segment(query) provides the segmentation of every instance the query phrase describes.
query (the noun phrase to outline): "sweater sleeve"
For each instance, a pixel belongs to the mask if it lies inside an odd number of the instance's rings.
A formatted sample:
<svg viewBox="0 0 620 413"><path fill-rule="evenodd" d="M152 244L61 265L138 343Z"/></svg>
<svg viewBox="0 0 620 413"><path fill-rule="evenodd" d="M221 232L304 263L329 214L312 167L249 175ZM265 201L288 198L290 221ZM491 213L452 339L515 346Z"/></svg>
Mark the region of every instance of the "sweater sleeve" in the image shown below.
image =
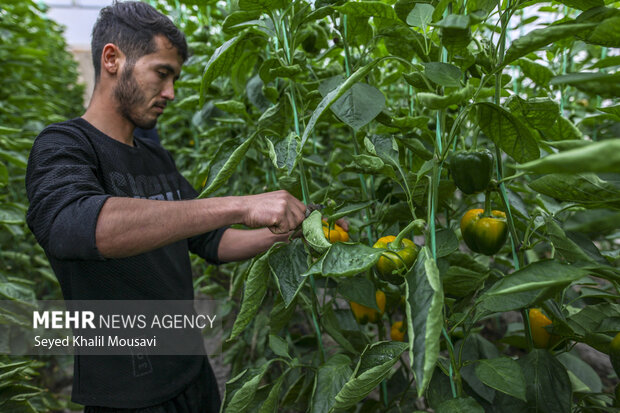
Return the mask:
<svg viewBox="0 0 620 413"><path fill-rule="evenodd" d="M59 259L104 260L96 247L95 232L98 216L104 203L111 195L106 194L97 176L97 156L87 139L54 127L45 129L35 140L29 158L26 175L26 189L30 204L27 214L27 223L37 240L48 254Z"/></svg>
<svg viewBox="0 0 620 413"><path fill-rule="evenodd" d="M224 232L229 228L229 226L225 226L218 229L192 237L188 239L189 251L198 255L210 263L218 265L223 263L225 263L219 260L218 253L219 244ZM194 199L198 197L199 194L187 180L181 175L181 180L182 190L184 194L188 194L190 199ZM174 163L171 154L169 159Z"/></svg>

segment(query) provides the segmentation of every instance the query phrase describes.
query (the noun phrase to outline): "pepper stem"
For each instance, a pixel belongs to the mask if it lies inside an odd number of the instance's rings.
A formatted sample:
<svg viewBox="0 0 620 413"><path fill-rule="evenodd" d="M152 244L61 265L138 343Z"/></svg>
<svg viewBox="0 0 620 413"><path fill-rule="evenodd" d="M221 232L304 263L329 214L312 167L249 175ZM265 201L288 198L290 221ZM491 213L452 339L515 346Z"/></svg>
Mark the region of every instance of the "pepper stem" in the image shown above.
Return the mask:
<svg viewBox="0 0 620 413"><path fill-rule="evenodd" d="M485 193L485 204L484 208L483 217L488 217L492 215L491 212L491 199L490 192L488 189Z"/></svg>
<svg viewBox="0 0 620 413"><path fill-rule="evenodd" d="M400 249L402 240L406 234L415 228L423 228L425 223L424 219L415 219L402 230L397 236L388 246L395 249Z"/></svg>

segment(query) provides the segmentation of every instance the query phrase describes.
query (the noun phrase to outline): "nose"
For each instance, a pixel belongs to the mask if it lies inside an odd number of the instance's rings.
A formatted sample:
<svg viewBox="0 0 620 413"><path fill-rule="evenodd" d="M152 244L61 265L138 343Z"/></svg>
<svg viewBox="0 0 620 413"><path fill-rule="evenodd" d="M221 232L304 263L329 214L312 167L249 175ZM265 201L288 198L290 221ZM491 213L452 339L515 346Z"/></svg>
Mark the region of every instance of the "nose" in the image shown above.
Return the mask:
<svg viewBox="0 0 620 413"><path fill-rule="evenodd" d="M171 101L174 100L175 96L174 89L174 82L171 80L166 82L161 94L162 97L166 99Z"/></svg>

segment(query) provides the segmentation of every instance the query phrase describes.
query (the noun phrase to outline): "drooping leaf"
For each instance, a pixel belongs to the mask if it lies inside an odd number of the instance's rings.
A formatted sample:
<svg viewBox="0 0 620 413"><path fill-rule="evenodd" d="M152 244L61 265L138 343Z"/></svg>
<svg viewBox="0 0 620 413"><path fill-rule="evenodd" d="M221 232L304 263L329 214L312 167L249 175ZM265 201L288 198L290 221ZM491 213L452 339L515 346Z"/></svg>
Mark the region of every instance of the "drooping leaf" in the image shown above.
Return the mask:
<svg viewBox="0 0 620 413"><path fill-rule="evenodd" d="M224 74L229 73L231 67L241 56L245 52L244 43L251 35L248 31L227 41L217 48L207 63L204 70L200 90L200 108L204 105L207 90L210 85L215 79Z"/></svg>
<svg viewBox="0 0 620 413"><path fill-rule="evenodd" d="M524 377L519 364L513 359L506 357L501 357L490 359L483 359L478 362L475 369L476 374L481 381L488 386L498 391L502 392L519 399L526 401L526 385Z"/></svg>
<svg viewBox="0 0 620 413"><path fill-rule="evenodd" d="M612 73L599 72L595 73L584 72L580 73L571 73L554 77L550 82L551 85L564 85L564 84L573 86L580 90L593 96L599 95L605 97L614 98L620 94L620 72Z"/></svg>
<svg viewBox="0 0 620 413"><path fill-rule="evenodd" d="M285 137L281 138L275 137L266 139L269 149L269 155L275 167L279 169L286 168L287 173L290 175L294 169L301 155L299 151L300 139L296 133L292 132Z"/></svg>
<svg viewBox="0 0 620 413"><path fill-rule="evenodd" d="M529 407L535 411L539 411L549 413L564 413L571 410L572 391L569 377L563 365L545 349L535 349L519 360L527 385L527 400Z"/></svg>
<svg viewBox="0 0 620 413"><path fill-rule="evenodd" d="M367 278L363 276L360 276L341 280L338 284L337 292L347 300L355 302L370 308L373 308L379 311L377 304L374 284Z"/></svg>
<svg viewBox="0 0 620 413"><path fill-rule="evenodd" d="M436 263L427 247L422 247L415 264L405 277L407 289L406 298L407 329L409 340L409 351L412 365L418 386L418 395L422 395L429 383L439 355L440 337L443 321L442 310L444 296L438 268Z"/></svg>
<svg viewBox="0 0 620 413"><path fill-rule="evenodd" d="M499 280L480 297L478 301L482 301L486 298L490 297L550 288L562 288L579 279L586 275L585 271L573 266L562 264L554 260L542 260L530 264L515 272L505 276Z"/></svg>
<svg viewBox="0 0 620 413"><path fill-rule="evenodd" d="M485 134L506 153L521 163L539 158L539 151L537 143L527 127L510 113L501 107L492 103L485 102L476 104L476 117L478 125Z"/></svg>
<svg viewBox="0 0 620 413"><path fill-rule="evenodd" d="M556 154L552 154L540 159L516 166L519 169L523 169L533 173L543 174L550 173L574 173L593 172L597 173L606 172L616 172L620 171L620 139L611 139L595 143L581 148L564 151Z"/></svg>
<svg viewBox="0 0 620 413"><path fill-rule="evenodd" d="M575 202L590 208L605 208L620 209L620 189L611 182L606 181L594 174L590 173L582 173L580 174L549 174L541 177L529 183L528 186L536 192L543 194L562 201Z"/></svg>
<svg viewBox="0 0 620 413"><path fill-rule="evenodd" d="M205 187L200 194L199 198L205 197L214 192L230 178L235 171L237 166L243 158L253 142L257 134L255 133L245 140L241 142L237 139L231 139L224 142L217 151L213 158L209 161L208 173L205 184Z"/></svg>
<svg viewBox="0 0 620 413"><path fill-rule="evenodd" d="M588 392L597 393L603 391L603 387L601 379L593 368L573 352L566 352L558 355L558 360L563 364L567 371L571 380L573 391L578 391L584 393Z"/></svg>
<svg viewBox="0 0 620 413"><path fill-rule="evenodd" d="M541 64L535 62L526 58L522 58L517 60L514 64L520 67L523 72L525 76L531 79L538 85L543 87L547 87L550 81L554 74L548 67Z"/></svg>
<svg viewBox="0 0 620 413"><path fill-rule="evenodd" d="M319 367L315 380L315 390L313 395L311 413L320 413L329 412L336 402L335 397L340 392L352 373L351 364L351 360L345 354L336 354Z"/></svg>
<svg viewBox="0 0 620 413"><path fill-rule="evenodd" d="M475 92L475 87L469 84L468 85L455 92L449 93L451 94L441 96L434 93L422 92L417 93L416 97L422 106L435 110L445 109L452 105L456 105L461 104L469 100Z"/></svg>
<svg viewBox="0 0 620 413"><path fill-rule="evenodd" d="M381 249L377 249L361 244L353 244L338 242L332 245L327 252L315 263L310 268L303 276L314 274L321 274L325 276L340 277L348 277L358 274L371 268L379 259L383 251Z"/></svg>
<svg viewBox="0 0 620 413"><path fill-rule="evenodd" d="M263 364L260 368L252 369L246 369L226 383L226 387L223 402L222 408L224 412L245 412L248 408L253 400L261 380L272 361Z"/></svg>
<svg viewBox="0 0 620 413"><path fill-rule="evenodd" d="M308 266L307 262L308 256L300 239L295 240L272 251L269 255L269 265L274 276L277 282L278 287L287 307L289 306L299 292L307 278L300 275L308 270Z"/></svg>
<svg viewBox="0 0 620 413"><path fill-rule="evenodd" d="M331 245L325 236L322 227L322 215L320 211L314 211L302 222L302 229L305 241L316 251L322 253L328 250Z"/></svg>
<svg viewBox="0 0 620 413"><path fill-rule="evenodd" d="M235 320L229 340L232 340L240 334L254 318L257 313L264 298L266 292L269 276L269 254L267 252L253 261L247 272L243 297L240 310Z"/></svg>
<svg viewBox="0 0 620 413"><path fill-rule="evenodd" d="M592 29L596 24L590 23L584 23L578 24L573 23L569 24L564 24L554 25L541 29L536 29L513 41L506 53L502 64L507 65L519 58L524 56L545 46L568 37L574 36L586 30Z"/></svg>
<svg viewBox="0 0 620 413"><path fill-rule="evenodd" d="M457 67L451 64L438 62L429 62L424 64L425 69L424 73L430 80L439 85L446 87L460 87L463 76L462 71Z"/></svg>
<svg viewBox="0 0 620 413"><path fill-rule="evenodd" d="M374 343L365 348L352 375L342 388L335 398L336 402L332 407L333 410L338 409L345 409L353 406L365 397L386 378L390 374L391 370L407 347L406 343L391 341Z"/></svg>

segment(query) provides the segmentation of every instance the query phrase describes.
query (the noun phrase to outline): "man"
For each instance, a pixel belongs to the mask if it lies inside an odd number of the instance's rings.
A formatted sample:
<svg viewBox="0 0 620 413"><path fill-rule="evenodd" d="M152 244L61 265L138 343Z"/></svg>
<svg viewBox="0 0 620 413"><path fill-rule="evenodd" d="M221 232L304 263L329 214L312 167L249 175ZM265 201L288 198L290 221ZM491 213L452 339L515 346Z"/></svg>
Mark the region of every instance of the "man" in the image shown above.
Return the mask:
<svg viewBox="0 0 620 413"><path fill-rule="evenodd" d="M187 56L186 39L170 20L145 3L124 1L102 9L92 35L92 48L96 79L92 100L82 117L48 126L35 140L29 159L26 182L30 205L27 216L28 225L45 251L60 283L65 300L194 300L188 250L214 263L247 259L266 250L276 241L285 241L305 217L305 205L284 190L250 196L194 199L198 194L179 173L169 153L156 143L132 136L135 128L152 129L168 102L174 99L174 83ZM150 412L218 412L220 401L215 380L206 356L152 356L148 370L137 372L130 356L76 356L72 400L86 406L85 411L121 411L125 409L144 409ZM231 224L244 224L254 230L229 229Z"/></svg>

